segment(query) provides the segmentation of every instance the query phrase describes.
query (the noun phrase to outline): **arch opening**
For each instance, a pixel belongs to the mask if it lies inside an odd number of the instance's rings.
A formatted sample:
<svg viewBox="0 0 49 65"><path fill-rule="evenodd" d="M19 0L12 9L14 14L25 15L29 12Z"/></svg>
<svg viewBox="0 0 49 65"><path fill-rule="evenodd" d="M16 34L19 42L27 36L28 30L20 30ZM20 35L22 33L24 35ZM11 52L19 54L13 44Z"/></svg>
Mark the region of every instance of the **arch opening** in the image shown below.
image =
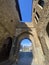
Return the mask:
<svg viewBox="0 0 49 65"><path fill-rule="evenodd" d="M16 54L16 57L18 62L18 65L22 64L21 65L24 65L25 64L26 65L27 64L27 65L31 65L33 63L33 60L35 57L34 51L36 50L34 49L34 43L36 43L34 42L34 38L33 38L34 37L32 33L26 31L26 32L24 32L18 35L16 39L16 44L15 45L16 47L15 48L16 48L16 51L15 54ZM20 51L21 43L24 39L28 39L32 43L32 49L31 52L28 54L26 55L25 52ZM25 57L25 55L28 56L32 55L32 57L30 57L31 58L31 60L29 60L30 61L25 63L25 62L22 60L22 58L27 61L29 58L27 57L27 59L25 58L25 59L23 57ZM22 58L21 58L22 55ZM22 54L22 53L24 53ZM30 53L31 53L31 54ZM29 54L30 54L30 55ZM21 60L22 60L22 61ZM23 62L22 62L23 61ZM23 62L24 62L24 63ZM28 64L29 63L29 64Z"/></svg>
<svg viewBox="0 0 49 65"><path fill-rule="evenodd" d="M32 47L32 43L30 39L28 38L24 38L20 41L20 45L19 54L19 61L21 61L17 63L19 64L17 65L22 64L25 65L23 64L27 65L31 65L33 58Z"/></svg>
<svg viewBox="0 0 49 65"><path fill-rule="evenodd" d="M4 41L4 43L1 49L0 54L0 62L4 61L8 59L9 59L10 52L12 45L12 38L11 37L7 37Z"/></svg>
<svg viewBox="0 0 49 65"><path fill-rule="evenodd" d="M29 52L30 51L32 50L32 43L30 39L26 38L25 38L21 40L20 45L21 47L19 48L23 50L24 47L24 51L28 52L27 51ZM29 48L30 48L30 49L29 50ZM26 50L25 51L25 49L26 49Z"/></svg>

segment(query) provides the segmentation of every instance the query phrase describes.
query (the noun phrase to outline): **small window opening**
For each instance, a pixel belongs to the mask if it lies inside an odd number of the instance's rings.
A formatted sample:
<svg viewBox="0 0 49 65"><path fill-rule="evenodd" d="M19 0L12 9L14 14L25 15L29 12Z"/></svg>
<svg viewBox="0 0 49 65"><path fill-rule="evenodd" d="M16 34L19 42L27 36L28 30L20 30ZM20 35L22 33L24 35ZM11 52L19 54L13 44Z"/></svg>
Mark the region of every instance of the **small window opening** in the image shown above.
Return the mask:
<svg viewBox="0 0 49 65"><path fill-rule="evenodd" d="M9 57L12 45L12 39L13 38L9 37L5 39L2 47L0 53L0 62L4 61L8 59L9 59Z"/></svg>
<svg viewBox="0 0 49 65"><path fill-rule="evenodd" d="M38 20L36 16L35 17L35 18L38 23Z"/></svg>
<svg viewBox="0 0 49 65"><path fill-rule="evenodd" d="M35 8L34 7L33 12L35 12Z"/></svg>
<svg viewBox="0 0 49 65"><path fill-rule="evenodd" d="M40 18L39 14L36 12L37 17Z"/></svg>
<svg viewBox="0 0 49 65"><path fill-rule="evenodd" d="M39 0L38 4L42 7L44 6L44 1L43 0Z"/></svg>
<svg viewBox="0 0 49 65"><path fill-rule="evenodd" d="M46 31L49 37L49 24L48 22L46 29Z"/></svg>

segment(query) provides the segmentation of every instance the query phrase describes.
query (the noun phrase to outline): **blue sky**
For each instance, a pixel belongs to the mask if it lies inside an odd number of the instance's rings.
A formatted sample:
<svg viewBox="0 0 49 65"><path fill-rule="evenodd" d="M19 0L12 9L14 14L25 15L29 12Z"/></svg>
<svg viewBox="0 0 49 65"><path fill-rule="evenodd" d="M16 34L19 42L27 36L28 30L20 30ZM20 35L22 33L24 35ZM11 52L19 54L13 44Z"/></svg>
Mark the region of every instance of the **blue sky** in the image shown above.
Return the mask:
<svg viewBox="0 0 49 65"><path fill-rule="evenodd" d="M21 41L21 45L24 46L31 46L32 43L31 42L29 39L25 39Z"/></svg>
<svg viewBox="0 0 49 65"><path fill-rule="evenodd" d="M31 22L32 20L32 1L34 0L18 0L21 13L22 21L23 22Z"/></svg>

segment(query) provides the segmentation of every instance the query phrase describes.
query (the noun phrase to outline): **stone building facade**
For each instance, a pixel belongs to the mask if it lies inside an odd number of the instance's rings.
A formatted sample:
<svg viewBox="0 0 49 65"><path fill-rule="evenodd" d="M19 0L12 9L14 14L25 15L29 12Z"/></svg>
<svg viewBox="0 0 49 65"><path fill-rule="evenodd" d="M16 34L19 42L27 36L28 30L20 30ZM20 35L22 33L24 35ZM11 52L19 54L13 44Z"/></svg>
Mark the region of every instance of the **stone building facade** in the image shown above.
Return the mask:
<svg viewBox="0 0 49 65"><path fill-rule="evenodd" d="M33 1L35 2L34 7L33 6L34 10L33 16L34 20L35 21L33 21L36 28L37 33L38 35L38 39L39 37L40 42L43 52L43 53L45 57L48 62L47 65L49 62L49 1L47 0L41 0L35 1L37 0Z"/></svg>

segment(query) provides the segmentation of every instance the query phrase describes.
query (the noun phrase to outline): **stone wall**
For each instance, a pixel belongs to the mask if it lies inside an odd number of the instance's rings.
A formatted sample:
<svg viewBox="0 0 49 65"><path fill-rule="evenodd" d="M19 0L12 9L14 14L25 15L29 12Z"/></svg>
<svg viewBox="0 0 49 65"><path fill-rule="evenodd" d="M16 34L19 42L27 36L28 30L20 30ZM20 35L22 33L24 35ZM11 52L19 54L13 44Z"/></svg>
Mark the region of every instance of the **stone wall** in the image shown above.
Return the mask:
<svg viewBox="0 0 49 65"><path fill-rule="evenodd" d="M0 59L1 61L3 60L5 60L6 57L8 56L6 56L7 55L7 51L10 50L9 48L12 43L11 41L9 41L9 39L8 38L11 38L13 42L13 38L14 38L16 32L16 27L18 25L18 22L19 22L19 15L18 14L17 4L15 0L0 0ZM4 57L5 55L6 57ZM7 40L8 39L8 40ZM11 43L10 42L11 42ZM1 60L2 59L2 60Z"/></svg>
<svg viewBox="0 0 49 65"><path fill-rule="evenodd" d="M41 46L43 50L44 55L47 59L47 61L49 61L48 57L49 59L49 1L47 0L43 0L44 2L43 6L40 5L43 3L42 0L40 0L37 2L36 0L34 5L33 9L34 8L33 16L34 14L33 20L35 21L33 21L36 28L36 30L38 35L39 41L40 39ZM40 4L38 2L41 1Z"/></svg>

